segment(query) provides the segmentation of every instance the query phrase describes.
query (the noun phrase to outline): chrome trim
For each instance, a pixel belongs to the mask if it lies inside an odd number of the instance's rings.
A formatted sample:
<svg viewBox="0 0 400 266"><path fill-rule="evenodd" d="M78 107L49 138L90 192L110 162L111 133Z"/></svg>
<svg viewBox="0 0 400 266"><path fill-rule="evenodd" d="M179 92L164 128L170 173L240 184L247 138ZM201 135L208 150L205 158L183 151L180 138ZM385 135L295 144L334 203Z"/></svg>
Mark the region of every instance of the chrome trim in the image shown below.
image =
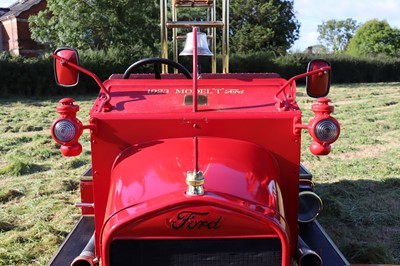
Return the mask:
<svg viewBox="0 0 400 266"><path fill-rule="evenodd" d="M204 195L204 190L203 186L204 182L204 177L202 172L200 170L199 172L193 171L194 172L190 171L187 172L186 183L188 186L186 193L187 195L194 196Z"/></svg>
<svg viewBox="0 0 400 266"><path fill-rule="evenodd" d="M87 203L81 202L77 202L76 204L75 202L75 207L82 208L94 208L94 203Z"/></svg>
<svg viewBox="0 0 400 266"><path fill-rule="evenodd" d="M80 179L80 181L93 181L93 177L91 176L81 176Z"/></svg>
<svg viewBox="0 0 400 266"><path fill-rule="evenodd" d="M318 210L310 215L307 215L311 217L307 219L301 219L300 216L301 215L299 211L298 216L298 222L302 223L306 223L314 221L322 210L323 208L323 203L321 199L315 192L311 191L301 191L299 194L299 208L300 210L300 205L301 197L308 196L317 201L318 206Z"/></svg>
<svg viewBox="0 0 400 266"><path fill-rule="evenodd" d="M98 265L99 261L99 260L95 255L95 242L94 233L87 244L78 257L75 258L71 264L71 266L93 266Z"/></svg>
<svg viewBox="0 0 400 266"><path fill-rule="evenodd" d="M299 235L298 240L298 265L301 266L322 266L323 262L319 254L318 254L307 245Z"/></svg>

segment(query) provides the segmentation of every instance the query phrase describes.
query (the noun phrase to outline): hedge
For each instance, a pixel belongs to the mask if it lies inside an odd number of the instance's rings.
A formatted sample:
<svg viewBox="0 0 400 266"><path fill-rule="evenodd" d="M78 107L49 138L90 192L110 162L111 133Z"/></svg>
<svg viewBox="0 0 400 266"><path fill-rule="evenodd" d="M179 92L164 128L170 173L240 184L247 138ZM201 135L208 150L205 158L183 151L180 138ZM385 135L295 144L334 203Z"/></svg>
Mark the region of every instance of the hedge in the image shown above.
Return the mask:
<svg viewBox="0 0 400 266"><path fill-rule="evenodd" d="M248 55L230 55L230 72L234 73L245 72L273 72L278 73L285 78L289 78L294 75L305 72L309 61L316 58L322 58L328 60L332 66L332 83L389 82L400 82L400 59L383 57L361 58L346 56L334 56L330 55L316 56L301 54L292 54L280 57L275 57L267 52ZM75 88L60 88L54 83L52 59L49 55L41 58L29 59L19 57L15 58L6 58L0 57L0 97L18 96L33 96L67 94L77 94L96 93L98 88L94 81L82 74L79 85ZM81 53L81 66L94 72L103 80L107 79L111 73L123 73L128 66L142 57L138 54L134 55L124 55L120 56L121 52L112 52L114 53L94 52ZM201 59L203 72L210 72L209 59ZM179 59L190 69L191 59ZM218 69L221 69L221 58L218 58ZM143 71L152 71L148 68Z"/></svg>

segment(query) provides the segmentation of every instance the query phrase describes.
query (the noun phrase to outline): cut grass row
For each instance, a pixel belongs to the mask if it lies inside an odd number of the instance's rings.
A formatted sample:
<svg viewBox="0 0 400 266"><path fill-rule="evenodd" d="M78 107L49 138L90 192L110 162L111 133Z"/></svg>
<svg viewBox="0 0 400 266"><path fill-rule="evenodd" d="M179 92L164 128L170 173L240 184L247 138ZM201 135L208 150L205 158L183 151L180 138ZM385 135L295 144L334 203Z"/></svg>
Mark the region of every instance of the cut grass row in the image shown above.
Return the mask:
<svg viewBox="0 0 400 266"><path fill-rule="evenodd" d="M332 145L332 153L326 157L318 157L312 156L305 145L303 146L302 155L303 162L312 172L317 183L316 191L320 194L324 202L324 209L319 220L351 263L393 263L400 264L400 142L398 137L400 133L400 84L396 83L389 84L369 84L338 86L332 87L331 96L335 109L334 115L341 123L341 135L338 141ZM300 103L311 104L308 99L302 98ZM303 144L308 143L307 137L303 139Z"/></svg>
<svg viewBox="0 0 400 266"><path fill-rule="evenodd" d="M76 158L68 158L62 157L59 151L59 145L55 144L50 135L49 128L52 122L58 115L55 111L58 99L43 100L19 99L1 100L0 123L0 151L2 155L0 161L0 265L46 265L53 253L58 247L70 230L79 216L79 211L73 207L78 200L79 176L90 163L90 154L87 143L84 154ZM82 108L81 117L88 111L91 97L78 99ZM83 144L88 142L88 137L84 135Z"/></svg>
<svg viewBox="0 0 400 266"><path fill-rule="evenodd" d="M326 157L315 157L309 152L308 147L311 141L306 132L303 136L302 162L312 173L317 184L316 189L324 202L324 210L318 219L351 263L400 263L400 163L398 159L400 154L400 83L390 84L363 84L359 85L333 86L330 95L336 108L333 115L340 121L342 128L341 138L332 146L332 153ZM45 265L71 229L80 215L80 211L72 206L79 200L79 177L90 164L89 136L85 132L80 141L84 147L84 151L79 157L71 158L62 157L49 132L50 125L58 115L55 111L58 99L54 98L44 99L18 99L0 100L0 151L2 155L0 161L0 265ZM78 116L85 124L88 120L88 111L95 96L84 96L76 99L81 108ZM304 122L313 116L310 107L315 101L303 95L304 89L299 89L299 102L305 115Z"/></svg>

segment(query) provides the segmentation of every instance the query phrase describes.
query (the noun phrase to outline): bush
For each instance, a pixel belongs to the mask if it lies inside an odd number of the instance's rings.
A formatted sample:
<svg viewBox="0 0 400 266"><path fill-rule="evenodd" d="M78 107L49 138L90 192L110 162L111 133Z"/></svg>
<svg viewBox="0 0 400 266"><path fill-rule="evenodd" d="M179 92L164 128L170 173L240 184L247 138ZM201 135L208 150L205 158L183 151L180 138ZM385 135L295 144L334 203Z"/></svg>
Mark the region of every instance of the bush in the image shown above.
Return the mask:
<svg viewBox="0 0 400 266"><path fill-rule="evenodd" d="M21 57L16 57L10 59L0 60L0 76L1 80L0 87L0 96L3 97L13 95L23 95L27 96L40 95L49 90L54 82L52 79L52 66L49 58L44 59L25 59Z"/></svg>
<svg viewBox="0 0 400 266"><path fill-rule="evenodd" d="M0 56L0 76L1 80L0 87L0 97L16 96L35 96L48 95L97 93L99 89L96 83L89 77L83 74L80 77L80 84L75 88L60 88L54 83L52 57L48 55L39 58L31 59L19 57L11 57L3 52ZM393 82L400 81L400 59L384 57L363 58L344 55L324 55L319 57L330 61L332 68L332 83L385 82ZM230 72L237 73L275 72L287 79L297 74L305 72L308 62L318 57L299 53L276 57L270 53L255 53L247 55L234 54L230 56ZM155 57L150 52L136 51L127 51L120 49L111 49L107 51L85 51L80 53L80 59L81 65L95 73L101 80L105 80L113 73L123 73L128 66L140 59L148 57ZM204 58L200 60L203 72L210 72L209 58ZM180 62L191 69L191 58L179 58ZM221 64L222 60L219 56L217 63L217 69L222 69ZM143 69L144 73L149 69Z"/></svg>

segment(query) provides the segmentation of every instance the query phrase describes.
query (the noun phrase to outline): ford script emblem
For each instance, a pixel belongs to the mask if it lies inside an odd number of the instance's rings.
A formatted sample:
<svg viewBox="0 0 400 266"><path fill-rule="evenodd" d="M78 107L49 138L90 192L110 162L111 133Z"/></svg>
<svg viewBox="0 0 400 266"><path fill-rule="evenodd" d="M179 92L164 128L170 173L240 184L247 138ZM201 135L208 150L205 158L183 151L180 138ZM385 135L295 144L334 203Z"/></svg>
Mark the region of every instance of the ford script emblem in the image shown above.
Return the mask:
<svg viewBox="0 0 400 266"><path fill-rule="evenodd" d="M172 229L188 229L192 230L199 229L210 229L208 230L218 229L221 227L220 223L222 219L222 215L215 219L209 219L209 212L182 211L182 212L178 213L176 217L172 221L171 225Z"/></svg>

